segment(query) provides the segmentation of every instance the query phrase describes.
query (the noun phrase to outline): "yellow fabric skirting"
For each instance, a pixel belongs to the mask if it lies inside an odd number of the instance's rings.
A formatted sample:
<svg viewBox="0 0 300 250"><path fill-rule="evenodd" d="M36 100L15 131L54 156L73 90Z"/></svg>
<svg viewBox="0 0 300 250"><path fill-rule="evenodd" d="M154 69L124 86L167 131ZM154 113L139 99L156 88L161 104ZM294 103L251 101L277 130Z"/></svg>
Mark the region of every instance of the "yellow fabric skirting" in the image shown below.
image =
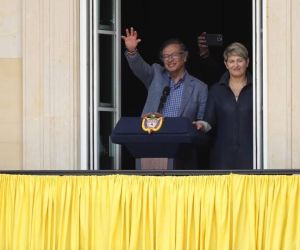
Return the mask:
<svg viewBox="0 0 300 250"><path fill-rule="evenodd" d="M175 177L171 176L156 177L144 176L40 176L0 175L0 249L53 249L57 250L76 249L130 249L134 250L151 249L159 250L176 249L218 249L225 250L242 249L291 250L300 249L300 192L300 176L262 176L240 175Z"/></svg>

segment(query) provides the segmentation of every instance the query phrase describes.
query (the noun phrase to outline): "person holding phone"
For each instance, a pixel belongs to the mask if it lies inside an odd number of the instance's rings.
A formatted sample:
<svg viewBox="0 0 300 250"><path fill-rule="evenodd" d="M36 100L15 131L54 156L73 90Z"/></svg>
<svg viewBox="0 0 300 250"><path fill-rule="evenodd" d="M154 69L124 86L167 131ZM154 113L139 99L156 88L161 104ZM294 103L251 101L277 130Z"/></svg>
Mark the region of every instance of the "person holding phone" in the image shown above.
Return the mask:
<svg viewBox="0 0 300 250"><path fill-rule="evenodd" d="M248 50L243 44L236 42L229 45L223 53L224 61L227 71L223 75L219 81L210 88L208 100L204 119L205 121L198 128L207 132L211 135L212 141L210 151L210 169L253 169L253 123L252 100L252 74L248 71L249 61Z"/></svg>
<svg viewBox="0 0 300 250"><path fill-rule="evenodd" d="M197 48L198 50L195 55L192 55L190 62L188 67L193 74L198 78L202 80L207 84L209 88L215 83L219 80L222 75L226 70L224 66L222 59L221 61L223 50L224 50L223 45L223 38L222 34L210 34L203 31L197 38Z"/></svg>

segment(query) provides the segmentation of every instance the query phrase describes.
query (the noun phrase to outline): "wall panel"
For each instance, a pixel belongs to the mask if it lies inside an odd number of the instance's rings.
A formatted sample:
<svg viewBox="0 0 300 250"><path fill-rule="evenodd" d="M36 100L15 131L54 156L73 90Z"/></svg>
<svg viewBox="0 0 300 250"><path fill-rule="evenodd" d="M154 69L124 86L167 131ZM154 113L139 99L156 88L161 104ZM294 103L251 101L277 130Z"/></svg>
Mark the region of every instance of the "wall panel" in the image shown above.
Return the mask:
<svg viewBox="0 0 300 250"><path fill-rule="evenodd" d="M78 60L79 54L79 45L78 41L79 27L79 20L78 11L79 1L65 0L24 0L23 3L23 66L24 79L23 86L23 117L24 121L23 134L24 143L23 147L24 169L77 169L79 163L78 158L79 138L78 133L79 87L79 64Z"/></svg>

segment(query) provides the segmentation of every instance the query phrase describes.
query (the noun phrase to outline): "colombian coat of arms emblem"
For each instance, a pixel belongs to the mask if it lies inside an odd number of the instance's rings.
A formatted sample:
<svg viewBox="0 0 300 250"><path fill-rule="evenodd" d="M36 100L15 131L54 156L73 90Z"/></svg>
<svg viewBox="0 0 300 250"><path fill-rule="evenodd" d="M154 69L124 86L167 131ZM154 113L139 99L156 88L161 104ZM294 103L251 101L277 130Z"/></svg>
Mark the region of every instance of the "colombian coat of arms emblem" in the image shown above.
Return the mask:
<svg viewBox="0 0 300 250"><path fill-rule="evenodd" d="M155 132L159 131L163 124L164 118L161 113L149 113L151 114L147 114L142 117L142 129L149 134L153 133L151 132Z"/></svg>

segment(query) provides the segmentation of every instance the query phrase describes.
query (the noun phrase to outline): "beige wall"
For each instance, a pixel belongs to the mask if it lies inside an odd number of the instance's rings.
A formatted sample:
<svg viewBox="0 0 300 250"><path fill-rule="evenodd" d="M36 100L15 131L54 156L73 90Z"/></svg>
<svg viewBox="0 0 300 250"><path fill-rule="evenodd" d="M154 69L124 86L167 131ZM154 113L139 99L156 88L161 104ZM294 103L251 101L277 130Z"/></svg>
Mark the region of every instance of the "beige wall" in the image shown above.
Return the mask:
<svg viewBox="0 0 300 250"><path fill-rule="evenodd" d="M22 74L21 51L21 0L0 0L0 83L0 169L22 169Z"/></svg>
<svg viewBox="0 0 300 250"><path fill-rule="evenodd" d="M300 168L300 82L300 65L299 61L300 55L300 21L299 17L300 9L300 0L269 0L267 6L267 29L265 33L267 40L267 81L268 87L267 100L267 124L268 168Z"/></svg>
<svg viewBox="0 0 300 250"><path fill-rule="evenodd" d="M0 0L0 132L0 169L78 169L79 165L79 110L79 14L79 0Z"/></svg>

